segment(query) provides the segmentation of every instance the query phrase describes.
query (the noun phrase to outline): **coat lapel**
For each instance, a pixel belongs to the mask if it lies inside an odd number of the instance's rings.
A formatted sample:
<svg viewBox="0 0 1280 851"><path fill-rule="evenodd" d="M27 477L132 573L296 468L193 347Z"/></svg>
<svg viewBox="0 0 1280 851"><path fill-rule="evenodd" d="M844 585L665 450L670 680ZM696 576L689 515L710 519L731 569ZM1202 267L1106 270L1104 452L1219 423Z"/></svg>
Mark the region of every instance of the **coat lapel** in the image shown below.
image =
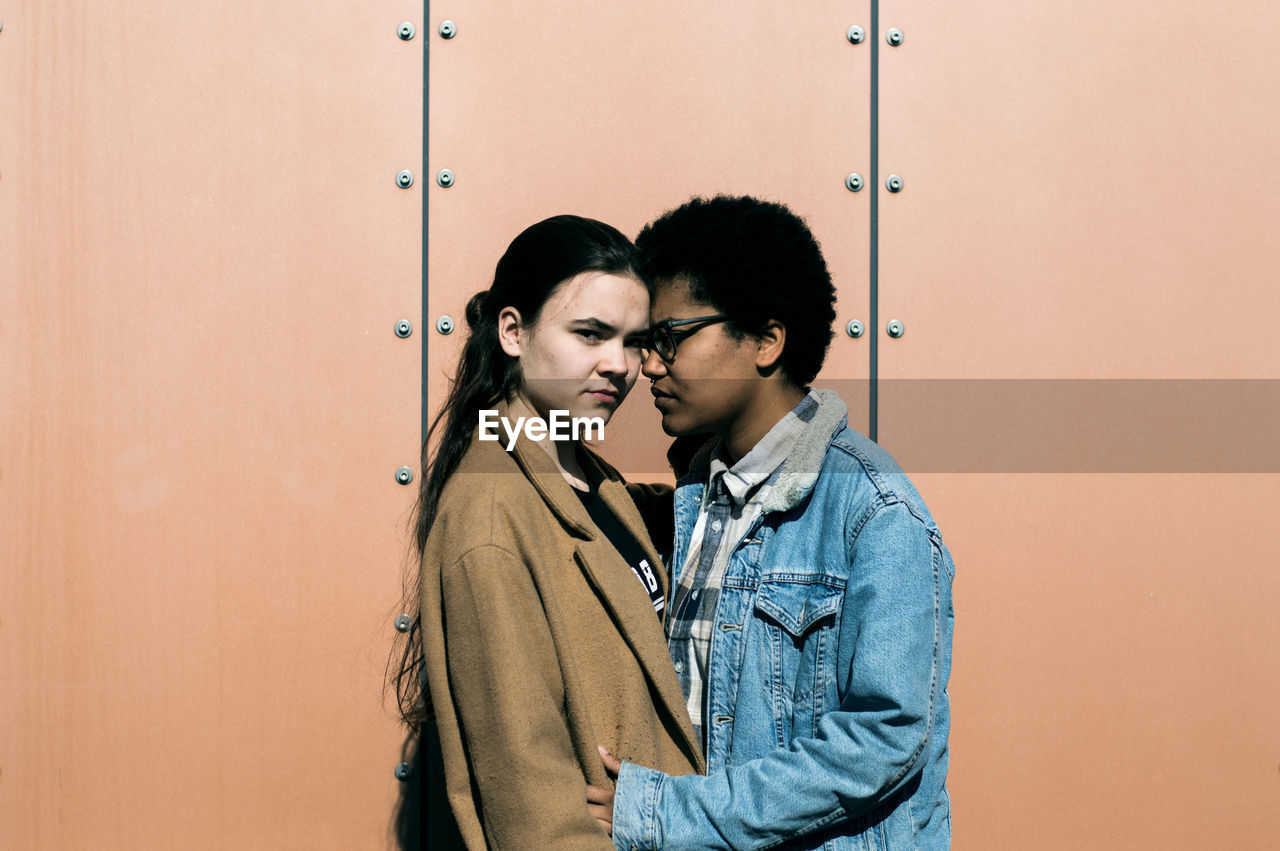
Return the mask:
<svg viewBox="0 0 1280 851"><path fill-rule="evenodd" d="M545 451L531 442L517 440L512 455L553 512L576 539L576 563L607 610L653 686L652 691L666 713L677 721L687 754L694 758L700 772L706 771L701 748L693 731L682 692L675 676L663 631L646 592L614 546L599 533L584 507ZM664 594L669 595L669 582L641 518L623 483L611 477L597 465L595 472L606 475L600 485L599 496L640 544L651 564L657 567ZM595 460L587 453L589 464Z"/></svg>
<svg viewBox="0 0 1280 851"><path fill-rule="evenodd" d="M649 674L657 695L678 720L691 752L701 761L702 751L689 719L685 698L676 677L661 622L655 631L647 618L654 617L648 595L629 569L609 572L611 577L621 577L629 593L638 594L648 605L641 607L631 605L626 608L631 618L644 621L633 628L629 624L624 633ZM663 593L669 604L671 587L668 571L664 568L636 507L621 480L607 479L600 484L600 496L641 545L650 564L656 567ZM606 604L612 605L612 599L620 599L616 593L606 597ZM616 612L614 617L622 624L623 612ZM610 553L621 562L613 547L609 545ZM699 763L700 772L706 768Z"/></svg>
<svg viewBox="0 0 1280 851"><path fill-rule="evenodd" d="M695 758L699 772L705 772L700 745L694 734L683 695L674 671L663 631L648 596L630 569L609 541L598 536L593 540L579 542L577 560L579 567L610 613L620 632L644 670L653 688L652 692L667 714L677 721L686 751ZM661 564L645 532L637 536L651 564ZM624 521L632 532L632 523ZM623 489L622 496L630 500Z"/></svg>

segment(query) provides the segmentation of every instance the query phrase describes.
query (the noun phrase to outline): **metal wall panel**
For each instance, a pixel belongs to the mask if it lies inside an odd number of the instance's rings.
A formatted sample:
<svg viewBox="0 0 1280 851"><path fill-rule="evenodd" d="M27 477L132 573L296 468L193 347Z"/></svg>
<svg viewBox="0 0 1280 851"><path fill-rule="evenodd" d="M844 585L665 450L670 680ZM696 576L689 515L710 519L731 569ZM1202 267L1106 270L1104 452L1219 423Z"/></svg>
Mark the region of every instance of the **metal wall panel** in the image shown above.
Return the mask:
<svg viewBox="0 0 1280 851"><path fill-rule="evenodd" d="M1280 143L1280 75L1275 57L1280 15L1270 3L1235 4L1215 21L1190 2L881 4L880 23L904 32L902 46L881 48L880 172L903 177L901 193L881 192L879 437L912 471L953 550L957 567L951 787L958 848L1263 848L1280 832L1275 792L1280 753L1273 731L1280 686L1276 518L1280 505L1274 438L1280 347L1275 235L1280 228L1280 188L1273 160ZM1227 379L1252 379L1241 404L1220 408ZM884 324L902 320L907 333L891 340Z"/></svg>
<svg viewBox="0 0 1280 851"><path fill-rule="evenodd" d="M868 192L852 193L844 185L849 172L867 172L869 156L869 50L845 38L850 25L869 26L869 3L823 2L792 8L770 3L578 3L492 4L463 0L432 9L429 84L429 162L432 175L447 167L457 178L451 187L429 186L428 316L432 325L441 314L460 322L467 297L489 285L498 258L519 230L547 216L568 212L599 218L633 236L645 222L694 195L745 193L783 201L807 218L825 250L839 293L840 328L851 318L868 319ZM647 394L638 394L612 420L602 452L623 470L641 478L667 478L666 442ZM866 423L867 342L839 335L822 376L845 390L856 422ZM429 400L442 400L446 377L454 367L462 333L445 337L432 330L428 358ZM442 39L437 28L446 19L456 26L454 38Z"/></svg>
<svg viewBox="0 0 1280 851"><path fill-rule="evenodd" d="M1280 208L1273 158L1280 131L1280 79L1273 50L1280 20L1270 3L1235 3L1224 27L1193 23L1198 6L1186 1L1109 3L1093 0L1054 9L993 3L940 6L895 2L881 4L882 25L904 30L902 47L881 46L881 170L902 175L906 188L896 196L882 192L882 314L904 321L908 331L900 340L884 340L880 377L1101 378L1275 378L1280 376L1280 337L1272 332L1280 307L1280 258L1273 249Z"/></svg>
<svg viewBox="0 0 1280 851"><path fill-rule="evenodd" d="M399 40L400 21L422 21L420 4L315 2L200 4L130 0L111 4L17 2L0 11L0 457L0 844L7 848L373 848L387 843L401 735L380 694L406 543L402 527L411 494L392 478L398 465L415 463L419 430L419 338L397 339L392 323L420 315L421 195L393 183L398 169L417 169L421 156L423 39Z"/></svg>

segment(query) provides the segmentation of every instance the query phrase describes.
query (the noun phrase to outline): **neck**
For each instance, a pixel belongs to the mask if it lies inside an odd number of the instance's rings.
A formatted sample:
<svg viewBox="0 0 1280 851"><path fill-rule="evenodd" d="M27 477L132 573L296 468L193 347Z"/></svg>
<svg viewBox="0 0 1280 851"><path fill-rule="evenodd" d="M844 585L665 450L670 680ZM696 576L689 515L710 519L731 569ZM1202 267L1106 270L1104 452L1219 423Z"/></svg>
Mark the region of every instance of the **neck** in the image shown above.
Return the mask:
<svg viewBox="0 0 1280 851"><path fill-rule="evenodd" d="M557 469L571 486L580 490L589 490L589 485L578 459L576 441L552 441L549 436L534 442L551 458ZM517 417L542 417L523 395L518 395L509 403L510 413ZM522 435L521 440L528 439Z"/></svg>
<svg viewBox="0 0 1280 851"><path fill-rule="evenodd" d="M789 412L805 397L806 390L794 387L788 383L775 386L766 385L762 394L754 400L719 436L732 463L742 458Z"/></svg>

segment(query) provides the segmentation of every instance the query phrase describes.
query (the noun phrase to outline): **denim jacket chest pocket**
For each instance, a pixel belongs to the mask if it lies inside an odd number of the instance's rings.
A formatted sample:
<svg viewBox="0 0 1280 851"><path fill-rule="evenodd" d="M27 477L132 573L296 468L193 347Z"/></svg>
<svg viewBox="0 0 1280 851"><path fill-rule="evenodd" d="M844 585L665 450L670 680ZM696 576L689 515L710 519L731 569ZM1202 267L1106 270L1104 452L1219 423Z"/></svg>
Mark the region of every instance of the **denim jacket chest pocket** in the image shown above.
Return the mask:
<svg viewBox="0 0 1280 851"><path fill-rule="evenodd" d="M844 599L844 581L838 578L811 574L773 574L762 577L755 594L753 612L758 637L768 644L757 656L763 668L759 671L762 683L772 700L777 746L782 747L792 738L816 736L817 724L824 711L836 702L835 669L839 615Z"/></svg>

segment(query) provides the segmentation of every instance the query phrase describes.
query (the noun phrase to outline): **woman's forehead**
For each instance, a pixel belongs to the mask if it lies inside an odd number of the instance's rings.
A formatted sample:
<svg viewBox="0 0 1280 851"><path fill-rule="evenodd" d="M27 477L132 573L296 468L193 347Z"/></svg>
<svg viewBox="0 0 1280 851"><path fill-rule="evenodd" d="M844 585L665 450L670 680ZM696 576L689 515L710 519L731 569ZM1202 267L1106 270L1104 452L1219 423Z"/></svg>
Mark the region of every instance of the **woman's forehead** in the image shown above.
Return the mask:
<svg viewBox="0 0 1280 851"><path fill-rule="evenodd" d="M633 276L602 272L585 272L562 283L551 296L541 314L547 319L564 320L595 318L614 324L624 321L637 321L629 314L640 313L639 321L647 321L649 305L649 294L643 283Z"/></svg>

